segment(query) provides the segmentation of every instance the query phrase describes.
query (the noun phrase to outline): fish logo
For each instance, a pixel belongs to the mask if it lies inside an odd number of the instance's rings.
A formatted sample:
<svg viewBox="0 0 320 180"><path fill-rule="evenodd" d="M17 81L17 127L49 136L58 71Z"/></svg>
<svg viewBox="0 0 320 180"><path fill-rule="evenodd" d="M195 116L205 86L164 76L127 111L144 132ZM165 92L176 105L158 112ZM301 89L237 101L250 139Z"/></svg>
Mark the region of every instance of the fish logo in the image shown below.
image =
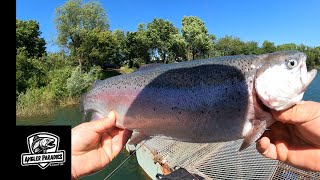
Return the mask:
<svg viewBox="0 0 320 180"><path fill-rule="evenodd" d="M45 132L39 132L28 136L27 138L27 142L29 151L29 153L22 153L21 156L21 165L24 166L33 165L37 165L42 169L44 169L50 165L52 166L61 165L65 162L65 151L63 150L58 150L59 146L60 140L59 136L56 135L51 133Z"/></svg>
<svg viewBox="0 0 320 180"><path fill-rule="evenodd" d="M30 149L31 149L34 154L37 154L46 153L48 149L52 149L52 148L56 147L55 140L56 139L47 137L41 138L37 135L36 134L33 138L33 142L30 144L32 144ZM30 140L31 142L31 137Z"/></svg>

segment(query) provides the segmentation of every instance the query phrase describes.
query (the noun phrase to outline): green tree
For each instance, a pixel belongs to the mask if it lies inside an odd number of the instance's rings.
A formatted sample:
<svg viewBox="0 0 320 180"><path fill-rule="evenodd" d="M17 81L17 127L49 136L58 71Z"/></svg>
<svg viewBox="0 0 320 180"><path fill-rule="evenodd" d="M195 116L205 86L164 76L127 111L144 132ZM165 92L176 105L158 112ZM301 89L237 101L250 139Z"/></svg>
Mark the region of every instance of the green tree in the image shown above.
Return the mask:
<svg viewBox="0 0 320 180"><path fill-rule="evenodd" d="M210 49L211 49L213 44L214 36L208 34L208 31L203 21L201 21L198 17L192 16L184 16L182 20L182 34L188 44L188 48L192 55L192 59L195 59L196 56L204 56L209 53Z"/></svg>
<svg viewBox="0 0 320 180"><path fill-rule="evenodd" d="M237 37L230 36L226 36L224 37L219 39L216 44L215 46L217 50L221 53L222 56L229 55L235 55L248 53L249 55L249 52L245 52L245 48L246 44ZM249 47L249 46L250 45L246 46Z"/></svg>
<svg viewBox="0 0 320 180"><path fill-rule="evenodd" d="M16 97L21 93L25 92L28 88L37 88L45 85L45 77L47 69L46 68L45 62L44 62L38 58L28 58L28 51L24 47L22 48L18 48L16 58Z"/></svg>
<svg viewBox="0 0 320 180"><path fill-rule="evenodd" d="M150 61L150 54L149 52L151 41L149 38L147 30L145 25L143 24L139 24L136 32L128 32L127 34L126 43L127 57L129 61L129 67L132 67L134 58L135 59L140 58L143 62L148 64Z"/></svg>
<svg viewBox="0 0 320 180"><path fill-rule="evenodd" d="M181 34L175 34L169 39L171 39L169 51L171 53L168 55L172 57L168 58L176 61L180 61L188 59L187 58L187 43Z"/></svg>
<svg viewBox="0 0 320 180"><path fill-rule="evenodd" d="M169 50L171 47L171 42L174 35L179 33L179 30L170 22L166 20L155 18L152 22L148 23L147 28L148 35L151 42L150 46L153 51L159 54L161 58L164 63L166 61L169 54Z"/></svg>
<svg viewBox="0 0 320 180"><path fill-rule="evenodd" d="M261 54L261 50L258 46L258 42L254 41L247 41L249 42L245 42L244 45L243 49L242 50L243 54L247 55L250 54L254 54L256 55Z"/></svg>
<svg viewBox="0 0 320 180"><path fill-rule="evenodd" d="M271 53L276 51L277 49L274 44L275 43L265 40L262 45L262 49L261 47L263 53Z"/></svg>
<svg viewBox="0 0 320 180"><path fill-rule="evenodd" d="M124 61L127 60L128 56L128 50L126 45L127 39L126 33L124 31L120 30L116 29L118 30L113 31L112 33L115 37L117 41L117 45L118 45L116 48L116 55L115 60L116 58L116 64L119 65L123 65Z"/></svg>
<svg viewBox="0 0 320 180"><path fill-rule="evenodd" d="M277 51L290 50L297 50L298 48L298 46L294 43L289 43L287 44L283 44L276 47Z"/></svg>
<svg viewBox="0 0 320 180"><path fill-rule="evenodd" d="M101 31L98 29L92 29L94 30L83 31L82 38L82 42L78 50L80 52L83 59L84 65L88 71L91 66L103 66L103 63L107 62L110 63L117 63L117 54L118 42L116 36L113 35L112 32L106 31Z"/></svg>
<svg viewBox="0 0 320 180"><path fill-rule="evenodd" d="M90 1L84 4L82 0L70 0L60 7L56 8L56 15L55 22L58 32L58 37L57 42L60 46L68 48L73 56L77 57L78 62L81 67L84 56L88 56L82 50L87 48L83 48L84 38L88 38L88 34L92 35L91 31L95 31L94 33L98 34L96 31L108 31L109 27L108 19L106 14L102 6L99 2L94 1Z"/></svg>
<svg viewBox="0 0 320 180"><path fill-rule="evenodd" d="M34 57L41 57L46 54L45 47L46 43L44 39L40 37L41 33L39 29L40 28L39 23L33 20L26 21L17 19L16 22L16 54L18 54L18 49L20 48L24 48L26 52L26 56L29 58Z"/></svg>

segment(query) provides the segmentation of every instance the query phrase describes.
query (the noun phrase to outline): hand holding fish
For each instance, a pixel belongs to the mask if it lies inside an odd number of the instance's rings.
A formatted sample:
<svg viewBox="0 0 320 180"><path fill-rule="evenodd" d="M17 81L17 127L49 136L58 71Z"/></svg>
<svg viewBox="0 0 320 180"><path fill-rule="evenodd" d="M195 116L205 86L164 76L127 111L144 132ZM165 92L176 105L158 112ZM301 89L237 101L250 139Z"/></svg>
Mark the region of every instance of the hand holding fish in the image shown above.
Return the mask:
<svg viewBox="0 0 320 180"><path fill-rule="evenodd" d="M296 167L308 170L316 171L320 171L320 103L309 101L301 101L300 103L284 111L272 111L273 117L279 121L275 123L270 127L270 131L265 131L264 135L257 144L257 150L266 157L279 160Z"/></svg>
<svg viewBox="0 0 320 180"><path fill-rule="evenodd" d="M108 117L104 118L94 121L83 123L77 126L72 129L72 179L76 179L83 176L99 171L112 161L120 152L123 148L128 139L131 135L131 131L126 130L114 127L115 123L115 116L113 112L110 112Z"/></svg>

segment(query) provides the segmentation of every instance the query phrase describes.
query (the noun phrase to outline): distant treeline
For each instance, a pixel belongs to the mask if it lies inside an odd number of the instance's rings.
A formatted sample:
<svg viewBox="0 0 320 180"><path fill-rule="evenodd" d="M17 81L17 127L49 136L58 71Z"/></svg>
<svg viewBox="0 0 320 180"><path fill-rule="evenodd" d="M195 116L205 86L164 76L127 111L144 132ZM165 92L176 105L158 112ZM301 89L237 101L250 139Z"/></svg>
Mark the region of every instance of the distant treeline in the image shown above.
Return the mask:
<svg viewBox="0 0 320 180"><path fill-rule="evenodd" d="M265 40L261 47L254 41L242 41L239 37L229 36L219 38L209 33L204 23L200 18L193 16L186 16L182 18L182 29L180 30L167 20L156 18L146 24L139 24L136 31L132 32L120 30L110 31L107 15L101 4L95 1L85 3L81 0L70 0L56 9L55 20L58 36L55 41L61 50L55 53L47 53L45 47L46 43L39 30L39 23L34 20L16 20L16 83L17 111L22 112L27 106L36 107L47 103L51 104L78 97L89 88L94 81L114 75L102 70L109 67L123 67L136 68L144 64L159 62L167 63L229 55L250 54L259 54L285 50L297 50L306 53L308 57L307 64L309 68L320 68L320 47L311 47L301 44L292 43L275 46L273 42Z"/></svg>

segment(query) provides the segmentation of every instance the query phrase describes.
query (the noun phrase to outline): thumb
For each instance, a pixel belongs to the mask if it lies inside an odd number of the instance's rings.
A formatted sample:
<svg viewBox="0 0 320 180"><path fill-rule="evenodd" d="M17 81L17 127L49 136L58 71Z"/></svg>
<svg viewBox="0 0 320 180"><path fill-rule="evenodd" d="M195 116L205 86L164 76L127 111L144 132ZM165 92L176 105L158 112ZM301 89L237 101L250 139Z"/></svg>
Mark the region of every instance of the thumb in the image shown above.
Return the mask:
<svg viewBox="0 0 320 180"><path fill-rule="evenodd" d="M85 128L89 129L90 130L98 133L102 133L114 126L116 122L115 119L115 115L113 111L112 111L107 115L109 116L93 121L84 123Z"/></svg>
<svg viewBox="0 0 320 180"><path fill-rule="evenodd" d="M274 118L277 120L285 123L298 124L304 123L320 117L320 103L311 101L301 101L294 106L286 110L280 111L271 110L271 112Z"/></svg>

